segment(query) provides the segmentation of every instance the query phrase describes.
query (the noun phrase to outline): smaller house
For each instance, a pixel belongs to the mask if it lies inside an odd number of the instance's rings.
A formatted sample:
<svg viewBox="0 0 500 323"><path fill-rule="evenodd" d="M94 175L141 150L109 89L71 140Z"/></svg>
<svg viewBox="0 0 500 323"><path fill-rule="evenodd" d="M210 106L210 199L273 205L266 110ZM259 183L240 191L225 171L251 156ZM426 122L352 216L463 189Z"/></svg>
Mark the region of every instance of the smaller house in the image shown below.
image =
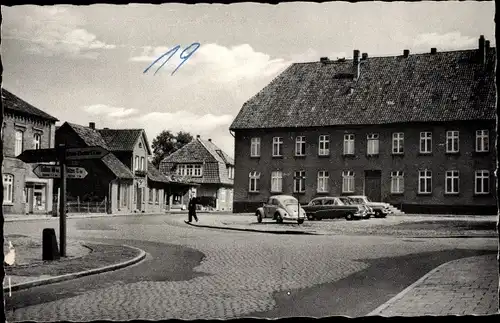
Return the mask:
<svg viewBox="0 0 500 323"><path fill-rule="evenodd" d="M211 139L204 140L198 135L195 139L180 149L171 154L162 160L159 167L161 173L170 176L177 176L183 178L188 178L200 186L183 196L177 196L174 204L184 205L188 203L189 194L197 196L200 200L200 204L218 211L231 211L233 198L234 160L214 144Z"/></svg>

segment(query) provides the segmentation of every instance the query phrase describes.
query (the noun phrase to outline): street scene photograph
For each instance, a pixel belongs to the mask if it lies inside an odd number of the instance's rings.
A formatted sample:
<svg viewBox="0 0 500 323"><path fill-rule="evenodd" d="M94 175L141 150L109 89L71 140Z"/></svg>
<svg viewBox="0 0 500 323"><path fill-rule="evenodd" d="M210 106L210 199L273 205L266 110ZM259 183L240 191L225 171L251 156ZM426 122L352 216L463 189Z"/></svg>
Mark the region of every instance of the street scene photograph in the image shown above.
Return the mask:
<svg viewBox="0 0 500 323"><path fill-rule="evenodd" d="M167 3L16 5L9 3L1 5L2 199L3 253L3 312L0 321L192 320L203 319L272 319L302 317L391 318L465 316L498 320L500 312L499 256L497 177L497 117L495 3L486 1L414 2L308 2L208 4Z"/></svg>

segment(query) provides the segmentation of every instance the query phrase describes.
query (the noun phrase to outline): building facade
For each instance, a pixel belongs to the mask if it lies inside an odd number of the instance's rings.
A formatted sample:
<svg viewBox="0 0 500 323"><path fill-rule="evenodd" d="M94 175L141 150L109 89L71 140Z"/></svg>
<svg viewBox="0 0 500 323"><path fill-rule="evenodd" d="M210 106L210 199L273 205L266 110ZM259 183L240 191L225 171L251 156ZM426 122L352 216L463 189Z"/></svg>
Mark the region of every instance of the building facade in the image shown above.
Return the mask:
<svg viewBox="0 0 500 323"><path fill-rule="evenodd" d="M494 75L495 51L481 36L478 49L441 53L433 49L427 54L410 55L406 50L402 56L369 58L366 54L359 58L359 51L355 51L353 60L328 61L325 57L319 62L292 65L265 88L245 104L231 126L235 136L235 185L234 212L252 212L272 194L292 194L305 204L316 196L365 195L376 201L388 202L408 213L477 213L496 214L496 156L495 145L496 135Z"/></svg>
<svg viewBox="0 0 500 323"><path fill-rule="evenodd" d="M151 153L148 140L143 129L95 129L95 123L91 122L88 127L65 122L56 132L56 141L58 145L63 144L67 147L85 147L100 146L111 152L99 160L86 160L73 162L72 166L84 167L88 171L88 175L83 179L67 179L67 185L68 201L78 202L93 201L105 203L107 213L161 213L168 210L169 196L176 192L184 193L189 190L190 185L171 181L166 177L160 174L149 161Z"/></svg>
<svg viewBox="0 0 500 323"><path fill-rule="evenodd" d="M2 99L4 107L4 116L2 130L3 147L4 157L2 167L2 172L4 191L3 214L47 214L52 212L53 207L52 202L53 179L40 179L32 172L37 164L26 164L17 158L24 150L54 148L55 128L56 118L36 108L5 89L2 89Z"/></svg>
<svg viewBox="0 0 500 323"><path fill-rule="evenodd" d="M231 211L233 204L233 189L234 167L234 160L214 144L211 139L204 140L197 136L197 138L178 150L166 157L160 164L159 169L163 174L180 176L189 178L191 182L198 184L198 186L183 196L177 196L175 202L179 205L186 205L191 196L199 197L201 204L212 208L219 211Z"/></svg>

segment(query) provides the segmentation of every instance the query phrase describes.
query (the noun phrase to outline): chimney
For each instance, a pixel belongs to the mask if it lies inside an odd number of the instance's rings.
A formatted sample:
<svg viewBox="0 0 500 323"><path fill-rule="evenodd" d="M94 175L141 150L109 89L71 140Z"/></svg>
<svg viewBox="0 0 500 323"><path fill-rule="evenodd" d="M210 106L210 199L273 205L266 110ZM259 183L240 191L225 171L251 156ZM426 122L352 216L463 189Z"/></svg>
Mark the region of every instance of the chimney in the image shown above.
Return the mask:
<svg viewBox="0 0 500 323"><path fill-rule="evenodd" d="M484 64L486 60L485 58L486 54L485 47L485 40L484 35L481 35L478 42L478 56L479 62L482 64Z"/></svg>
<svg viewBox="0 0 500 323"><path fill-rule="evenodd" d="M353 70L354 78L356 81L359 77L359 55L360 51L358 50L354 50L353 53Z"/></svg>
<svg viewBox="0 0 500 323"><path fill-rule="evenodd" d="M368 53L362 53L362 60L367 60L368 56Z"/></svg>
<svg viewBox="0 0 500 323"><path fill-rule="evenodd" d="M200 135L196 135L196 138L200 138Z"/></svg>
<svg viewBox="0 0 500 323"><path fill-rule="evenodd" d="M89 122L89 128L91 129L95 129L95 122Z"/></svg>
<svg viewBox="0 0 500 323"><path fill-rule="evenodd" d="M410 52L408 49L405 49L403 53L403 56L406 58L409 56Z"/></svg>
<svg viewBox="0 0 500 323"><path fill-rule="evenodd" d="M210 138L207 140L210 142L213 140Z"/></svg>
<svg viewBox="0 0 500 323"><path fill-rule="evenodd" d="M435 48L431 48L431 54L436 54L437 53L437 49Z"/></svg>

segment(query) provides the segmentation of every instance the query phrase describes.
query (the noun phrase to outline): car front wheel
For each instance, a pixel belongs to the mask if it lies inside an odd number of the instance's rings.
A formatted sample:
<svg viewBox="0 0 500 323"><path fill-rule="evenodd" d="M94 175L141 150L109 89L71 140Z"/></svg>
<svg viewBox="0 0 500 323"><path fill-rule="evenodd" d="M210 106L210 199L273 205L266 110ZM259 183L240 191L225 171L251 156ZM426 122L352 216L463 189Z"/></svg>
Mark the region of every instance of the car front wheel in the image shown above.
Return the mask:
<svg viewBox="0 0 500 323"><path fill-rule="evenodd" d="M352 213L348 213L347 215L346 213L345 219L348 221L352 221L354 217Z"/></svg>

